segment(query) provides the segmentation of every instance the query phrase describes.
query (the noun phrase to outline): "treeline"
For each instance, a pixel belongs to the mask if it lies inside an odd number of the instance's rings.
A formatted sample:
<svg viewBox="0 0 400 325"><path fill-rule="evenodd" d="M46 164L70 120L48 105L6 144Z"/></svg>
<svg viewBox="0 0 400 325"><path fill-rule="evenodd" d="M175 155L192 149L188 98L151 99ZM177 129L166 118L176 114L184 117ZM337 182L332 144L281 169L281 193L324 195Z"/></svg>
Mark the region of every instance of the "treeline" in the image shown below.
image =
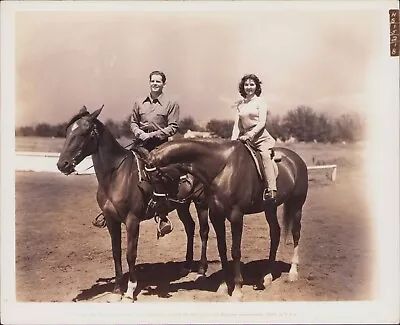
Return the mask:
<svg viewBox="0 0 400 325"><path fill-rule="evenodd" d="M289 111L283 116L269 114L266 125L268 130L274 138L284 141L295 138L298 141L310 142L315 141L324 143L329 142L333 143L345 141L352 142L363 140L365 136L366 126L366 121L361 115L356 113L348 114L343 114L338 117L333 118L324 113L317 113L310 107L304 106L300 106L295 109ZM219 137L226 138L230 138L233 126L233 120L225 120L211 119L204 128L197 124L195 120L191 117L182 118L179 125L179 134L185 134L188 130L197 131L207 131L212 133ZM40 123L34 127L28 126L20 127L16 129L16 136L22 136L59 137L65 137L66 127L67 123L52 125L45 123ZM104 123L110 130L116 138L132 136L130 129L130 119L128 116L125 120L118 122L108 119Z"/></svg>

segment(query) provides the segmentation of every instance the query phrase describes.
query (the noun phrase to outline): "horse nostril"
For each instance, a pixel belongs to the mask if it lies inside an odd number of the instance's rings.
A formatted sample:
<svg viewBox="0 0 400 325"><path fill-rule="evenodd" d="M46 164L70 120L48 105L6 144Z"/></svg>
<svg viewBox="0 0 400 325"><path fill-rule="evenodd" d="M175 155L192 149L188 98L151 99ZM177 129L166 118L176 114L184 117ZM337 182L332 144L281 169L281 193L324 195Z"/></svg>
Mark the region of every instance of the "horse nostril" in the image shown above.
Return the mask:
<svg viewBox="0 0 400 325"><path fill-rule="evenodd" d="M68 162L66 161L58 161L57 163L57 167L61 172L66 166L67 168Z"/></svg>

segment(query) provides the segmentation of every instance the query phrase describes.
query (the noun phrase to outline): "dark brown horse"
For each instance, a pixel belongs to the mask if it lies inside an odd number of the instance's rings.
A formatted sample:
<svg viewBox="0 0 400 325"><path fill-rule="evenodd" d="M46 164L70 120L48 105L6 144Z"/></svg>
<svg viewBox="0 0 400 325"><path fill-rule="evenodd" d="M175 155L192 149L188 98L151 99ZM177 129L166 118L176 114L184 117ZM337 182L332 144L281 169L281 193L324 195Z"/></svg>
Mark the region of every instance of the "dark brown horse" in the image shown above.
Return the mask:
<svg viewBox="0 0 400 325"><path fill-rule="evenodd" d="M139 234L139 225L141 221L151 218L151 214L146 213L152 194L152 189L147 191L139 186L140 173L135 153L122 147L108 130L97 118L101 112L102 108L90 114L85 109L73 117L68 124L66 139L57 164L58 170L67 175L72 173L77 165L87 156L92 155L93 163L98 182L97 202L105 217L106 224L111 238L113 256L115 268L115 285L113 291L120 299L122 295L121 288L122 273L121 256L121 224L125 223L127 234L127 259L129 267L129 276L128 289L124 296L129 299L134 299L134 292L137 286L135 267ZM186 259L183 272L187 274L190 270L193 259L193 243L195 224L189 212L190 200L183 204L175 204L171 209L177 209L180 220L183 222L187 237L187 244ZM200 234L202 242L202 250L200 263L199 274L204 275L207 267L206 248L209 230L208 221L208 207L201 202L201 194L193 198L197 209L200 227ZM198 182L194 187L199 187Z"/></svg>
<svg viewBox="0 0 400 325"><path fill-rule="evenodd" d="M166 143L150 153L147 164L148 170L153 171L150 176L154 187L161 197L162 193L166 194L165 199L159 200L158 207L166 205L168 198L173 197L177 187L173 185L173 180L186 173L190 173L203 182L209 208L209 215L217 236L217 243L223 271L226 283L234 298L241 299L242 295L241 289L243 281L240 268L242 231L244 214L250 214L264 211L269 225L271 242L270 246L269 257L271 269L275 263L276 255L280 239L280 227L277 217L277 206L284 204L284 224L285 236L291 227L294 244L294 252L289 273L289 278L292 282L298 278L297 267L299 262L298 247L300 236L302 209L306 199L308 188L308 174L306 164L295 152L285 148L274 148L276 153L282 155L282 160L278 164L279 175L276 182L278 188L276 202L263 201L262 196L264 185L257 171L251 156L244 144L239 141L215 140L179 140L170 143ZM225 219L230 220L232 236L233 286L229 280L225 226ZM272 276L269 272L262 281L272 281Z"/></svg>

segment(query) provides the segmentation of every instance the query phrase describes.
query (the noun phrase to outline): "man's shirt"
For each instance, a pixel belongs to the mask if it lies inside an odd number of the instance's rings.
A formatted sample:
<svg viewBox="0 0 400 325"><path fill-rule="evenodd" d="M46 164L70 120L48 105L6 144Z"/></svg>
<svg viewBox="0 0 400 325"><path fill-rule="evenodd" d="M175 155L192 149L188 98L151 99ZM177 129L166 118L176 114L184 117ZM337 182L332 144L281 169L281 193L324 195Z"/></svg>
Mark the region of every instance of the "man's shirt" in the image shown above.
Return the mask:
<svg viewBox="0 0 400 325"><path fill-rule="evenodd" d="M134 104L131 120L131 129L135 137L137 137L144 132L148 133L151 132L161 130L159 138L165 140L176 133L178 129L179 115L179 107L178 103L167 96L166 94L162 93L159 97L153 100L149 95L143 99L137 100Z"/></svg>

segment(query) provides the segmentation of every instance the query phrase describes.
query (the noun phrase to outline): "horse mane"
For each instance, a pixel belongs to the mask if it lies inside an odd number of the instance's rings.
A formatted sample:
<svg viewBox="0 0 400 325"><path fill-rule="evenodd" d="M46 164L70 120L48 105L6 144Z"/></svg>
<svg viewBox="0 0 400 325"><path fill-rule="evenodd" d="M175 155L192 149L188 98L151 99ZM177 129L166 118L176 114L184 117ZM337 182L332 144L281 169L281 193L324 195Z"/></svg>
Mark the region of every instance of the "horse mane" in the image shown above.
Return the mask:
<svg viewBox="0 0 400 325"><path fill-rule="evenodd" d="M160 167L176 163L188 163L196 159L204 158L204 153L212 152L217 157L226 149L232 149L232 142L225 139L179 139L165 143L153 150L150 154L150 159L152 164Z"/></svg>

